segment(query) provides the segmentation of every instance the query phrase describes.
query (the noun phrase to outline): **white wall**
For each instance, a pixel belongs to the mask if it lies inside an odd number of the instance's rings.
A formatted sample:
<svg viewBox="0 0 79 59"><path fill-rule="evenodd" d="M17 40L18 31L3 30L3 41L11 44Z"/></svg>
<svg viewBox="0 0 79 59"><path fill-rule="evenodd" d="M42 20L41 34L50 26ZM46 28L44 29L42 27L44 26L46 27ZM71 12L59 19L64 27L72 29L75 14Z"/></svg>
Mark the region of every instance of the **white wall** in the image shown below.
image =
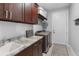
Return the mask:
<svg viewBox="0 0 79 59"><path fill-rule="evenodd" d="M79 55L79 26L76 26L74 20L77 18L79 18L79 3L73 3L70 8L70 13L69 26L69 42L76 54Z"/></svg>
<svg viewBox="0 0 79 59"><path fill-rule="evenodd" d="M67 35L66 39L61 40L61 39L58 41L55 39L55 35L53 33L54 26L55 28L56 26L61 27L58 25L55 26L54 24L55 24L54 22L57 18L54 17L57 16L58 18L58 21L56 21L56 24L58 23L62 24L60 23L63 22L63 19L65 23L66 27L65 25L66 29L67 31L65 31L66 34L67 33L68 36L68 29L66 26L68 26L68 10L69 12L68 8L64 8L62 9L58 9L54 11L49 12L48 15L48 23L49 25L47 29L48 30L52 32L52 43L55 42L57 42L62 41L61 44L65 43L64 44L66 43L64 42L63 41L65 40L67 44L68 42L68 37ZM64 32L63 30L61 33L64 33ZM62 34L62 35L60 37L64 35ZM64 25L62 25L63 26L64 28ZM66 23L67 23L67 24L66 25Z"/></svg>
<svg viewBox="0 0 79 59"><path fill-rule="evenodd" d="M48 22L47 32L48 31L52 32L53 28L52 27L52 12L48 12L47 20L48 18L47 22Z"/></svg>
<svg viewBox="0 0 79 59"><path fill-rule="evenodd" d="M18 23L16 25L16 33L17 35L21 35L25 34L25 31L28 30L32 30L33 29L33 25L28 24L24 24Z"/></svg>
<svg viewBox="0 0 79 59"><path fill-rule="evenodd" d="M35 32L43 30L41 23L41 20L40 22L41 19L38 19L38 24L33 25L33 31L35 35Z"/></svg>
<svg viewBox="0 0 79 59"><path fill-rule="evenodd" d="M52 13L54 11L48 12L47 20L48 19L47 21L48 23L47 31L50 31L51 33L51 38L52 44L54 42L53 37L53 31L52 33L53 28L52 23L53 25L52 18Z"/></svg>
<svg viewBox="0 0 79 59"><path fill-rule="evenodd" d="M42 26L40 25L33 25L33 30L35 35L35 32L40 31L42 30Z"/></svg>
<svg viewBox="0 0 79 59"><path fill-rule="evenodd" d="M18 23L6 22L0 21L0 41L2 39L6 39L14 37L25 34L25 31L33 28L33 26L31 25Z"/></svg>

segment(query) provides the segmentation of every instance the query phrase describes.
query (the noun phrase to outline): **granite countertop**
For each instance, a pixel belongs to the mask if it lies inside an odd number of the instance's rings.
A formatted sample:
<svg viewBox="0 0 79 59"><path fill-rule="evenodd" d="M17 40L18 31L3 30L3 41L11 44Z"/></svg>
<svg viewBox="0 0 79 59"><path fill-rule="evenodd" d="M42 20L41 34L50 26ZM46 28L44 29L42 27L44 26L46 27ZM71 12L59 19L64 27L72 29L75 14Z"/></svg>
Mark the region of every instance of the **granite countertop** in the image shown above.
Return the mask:
<svg viewBox="0 0 79 59"><path fill-rule="evenodd" d="M28 47L39 40L43 38L43 36L33 36L28 38L24 37L22 37L19 39L19 43L18 41L14 41L20 44L22 44L27 47Z"/></svg>
<svg viewBox="0 0 79 59"><path fill-rule="evenodd" d="M40 35L47 35L51 32L45 31L47 32L40 32L36 34Z"/></svg>
<svg viewBox="0 0 79 59"><path fill-rule="evenodd" d="M13 41L21 45L24 45L23 46L13 52L10 53L2 54L3 56L12 56L15 55L26 48L32 45L33 44L44 37L43 36L32 36L33 37L25 38L25 37L21 37L20 39L16 40ZM3 50L2 48L0 48L1 49ZM3 53L5 53L4 51ZM8 47L6 49L7 49ZM4 49L5 50L5 49ZM1 50L0 50L1 51Z"/></svg>

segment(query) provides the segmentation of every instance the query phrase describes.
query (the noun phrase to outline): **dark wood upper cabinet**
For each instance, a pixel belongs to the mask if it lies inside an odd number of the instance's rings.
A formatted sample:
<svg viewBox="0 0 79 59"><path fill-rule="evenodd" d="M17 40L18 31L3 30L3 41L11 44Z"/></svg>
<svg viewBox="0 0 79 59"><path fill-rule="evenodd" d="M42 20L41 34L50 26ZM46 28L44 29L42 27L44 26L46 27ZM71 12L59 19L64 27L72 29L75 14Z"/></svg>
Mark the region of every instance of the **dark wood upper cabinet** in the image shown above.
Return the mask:
<svg viewBox="0 0 79 59"><path fill-rule="evenodd" d="M34 3L32 3L32 23L36 23L37 24L38 23L37 18L38 20L38 14L37 16L38 12L38 5Z"/></svg>
<svg viewBox="0 0 79 59"><path fill-rule="evenodd" d="M23 4L21 3L10 3L9 8L10 15L10 19L12 19L14 21L21 21L22 23L23 19Z"/></svg>
<svg viewBox="0 0 79 59"><path fill-rule="evenodd" d="M24 22L28 23L32 23L31 16L31 3L24 3Z"/></svg>
<svg viewBox="0 0 79 59"><path fill-rule="evenodd" d="M8 20L15 21L23 21L23 11L22 13L23 9L23 4L21 3L6 3L4 6L5 14L6 20L8 17Z"/></svg>
<svg viewBox="0 0 79 59"><path fill-rule="evenodd" d="M9 3L4 3L4 19L2 20L9 20Z"/></svg>
<svg viewBox="0 0 79 59"><path fill-rule="evenodd" d="M24 6L24 19L26 23L36 24L37 22L37 18L38 14L37 16L38 10L38 5L34 3L25 3Z"/></svg>
<svg viewBox="0 0 79 59"><path fill-rule="evenodd" d="M3 3L0 3L0 19L3 19L4 18L3 14L4 16L4 9L3 11L4 5Z"/></svg>
<svg viewBox="0 0 79 59"><path fill-rule="evenodd" d="M38 14L37 16L38 10L38 5L34 3L5 3L1 4L0 2L0 18L7 21L16 22L27 23L32 24L36 24L37 22L37 18Z"/></svg>

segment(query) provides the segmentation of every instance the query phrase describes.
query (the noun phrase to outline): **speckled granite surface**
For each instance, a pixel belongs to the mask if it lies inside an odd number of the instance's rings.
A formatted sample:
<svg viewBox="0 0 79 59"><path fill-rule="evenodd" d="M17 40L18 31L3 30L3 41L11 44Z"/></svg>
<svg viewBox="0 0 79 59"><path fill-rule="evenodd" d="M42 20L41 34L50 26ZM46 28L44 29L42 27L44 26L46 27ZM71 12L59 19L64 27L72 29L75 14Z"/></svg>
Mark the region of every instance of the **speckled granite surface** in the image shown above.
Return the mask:
<svg viewBox="0 0 79 59"><path fill-rule="evenodd" d="M0 52L5 54L0 54L2 56L14 56L15 55L24 49L28 47L33 44L39 40L43 38L43 36L33 36L28 38L22 37L18 40L13 41L21 45L23 45L23 46L17 49L16 48L13 52L7 53L9 52L6 53L1 51L1 50L5 50L5 49L0 47ZM8 49L8 48L9 47L5 48Z"/></svg>

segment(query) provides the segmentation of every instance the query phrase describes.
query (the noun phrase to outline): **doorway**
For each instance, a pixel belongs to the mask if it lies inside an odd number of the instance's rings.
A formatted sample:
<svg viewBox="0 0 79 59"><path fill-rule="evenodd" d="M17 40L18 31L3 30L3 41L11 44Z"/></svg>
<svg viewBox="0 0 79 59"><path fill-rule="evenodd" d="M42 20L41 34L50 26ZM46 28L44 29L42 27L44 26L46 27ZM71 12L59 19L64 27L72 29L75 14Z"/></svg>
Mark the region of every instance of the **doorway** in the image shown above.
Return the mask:
<svg viewBox="0 0 79 59"><path fill-rule="evenodd" d="M53 35L53 39L54 43L67 44L68 44L68 9L61 9L63 10L59 10L52 13L52 23L53 31L52 29Z"/></svg>

